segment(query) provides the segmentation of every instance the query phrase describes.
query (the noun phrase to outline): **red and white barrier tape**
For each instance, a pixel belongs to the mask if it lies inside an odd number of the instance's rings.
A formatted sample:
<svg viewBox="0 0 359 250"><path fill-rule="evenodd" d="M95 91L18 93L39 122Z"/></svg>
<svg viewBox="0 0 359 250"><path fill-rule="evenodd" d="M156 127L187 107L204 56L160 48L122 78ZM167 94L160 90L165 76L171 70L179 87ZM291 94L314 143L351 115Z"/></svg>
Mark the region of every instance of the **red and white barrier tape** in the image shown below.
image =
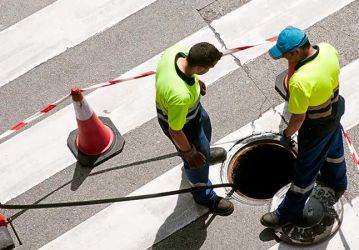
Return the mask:
<svg viewBox="0 0 359 250"><path fill-rule="evenodd" d="M112 80L108 82L104 83L97 84L86 88L81 89L82 91L86 91L95 89L110 86L119 83L131 80L133 80L145 77L156 74L156 72L154 71L149 71L147 72L142 73L139 75L134 77L130 77L121 79Z"/></svg>
<svg viewBox="0 0 359 250"><path fill-rule="evenodd" d="M223 51L223 56L231 54L237 52L241 51L254 47L265 44L269 42L269 43L274 42L277 40L277 36L272 37L267 39L266 38L264 42L253 45L250 45L238 47L230 49Z"/></svg>
<svg viewBox="0 0 359 250"><path fill-rule="evenodd" d="M17 124L4 133L0 135L0 140L8 136L24 127L31 122L36 119L47 113L51 110L53 109L59 104L65 100L71 95L69 94L66 96L65 96L53 103L44 108L40 111L31 116L25 120Z"/></svg>
<svg viewBox="0 0 359 250"><path fill-rule="evenodd" d="M357 153L348 135L344 129L343 128L342 126L342 131L347 143L349 149L353 160L356 165L356 166L359 170L359 158Z"/></svg>
<svg viewBox="0 0 359 250"><path fill-rule="evenodd" d="M55 102L51 104L50 104L38 112L31 116L25 120L17 124L4 133L0 135L0 140L8 136L21 129L27 125L34 120L42 116L50 111L56 107L70 96L70 94L68 94ZM154 71L148 71L134 77L128 77L128 78L112 80L107 82L98 84L85 88L81 89L81 91L86 91L104 87L110 86L118 83L145 77L152 75L156 74L155 73Z"/></svg>
<svg viewBox="0 0 359 250"><path fill-rule="evenodd" d="M34 120L42 116L52 110L61 103L67 99L71 95L69 94L49 105L30 117L23 121L17 124L4 133L0 135L0 140L8 136L21 129L27 125ZM92 86L81 89L81 91L85 91L92 90L99 88L106 87L119 83L132 80L138 79L152 75L157 73L154 71L148 71L136 76L121 79L117 79L102 83L97 84ZM277 36L266 39L265 38L265 42L256 44L254 45L250 45L229 49L223 52L223 56L224 56L247 49L264 44L268 42L273 42L277 40Z"/></svg>

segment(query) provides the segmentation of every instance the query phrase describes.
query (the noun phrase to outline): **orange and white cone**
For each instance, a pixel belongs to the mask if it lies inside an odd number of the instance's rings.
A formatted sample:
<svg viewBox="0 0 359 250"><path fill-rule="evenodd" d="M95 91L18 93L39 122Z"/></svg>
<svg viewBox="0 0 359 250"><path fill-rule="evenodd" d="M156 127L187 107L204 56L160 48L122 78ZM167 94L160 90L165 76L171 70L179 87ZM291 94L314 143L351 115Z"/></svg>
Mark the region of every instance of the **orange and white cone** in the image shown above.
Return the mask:
<svg viewBox="0 0 359 250"><path fill-rule="evenodd" d="M68 145L80 163L89 166L95 166L106 159L102 159L111 157L122 150L124 142L123 138L119 133L114 125L109 118L103 117L98 117L86 101L81 91L78 87L73 87L71 90L71 94L75 111L78 128L76 132L75 140L70 133L71 139L68 139ZM109 157L104 157L114 146L118 146L113 150L117 152L111 152ZM100 162L96 161L100 158ZM120 145L118 142L120 139ZM76 149L73 149L75 145Z"/></svg>
<svg viewBox="0 0 359 250"><path fill-rule="evenodd" d="M287 102L289 98L289 81L295 71L295 64L293 63L288 63L288 70L283 71L283 72L276 77L275 85L275 89Z"/></svg>
<svg viewBox="0 0 359 250"><path fill-rule="evenodd" d="M284 79L283 83L284 87L288 94L289 92L289 85L288 87L289 81L290 79L293 74L294 74L295 70L295 64L293 63L288 62L288 70L287 74Z"/></svg>
<svg viewBox="0 0 359 250"><path fill-rule="evenodd" d="M7 221L4 215L0 214L0 227L3 226L7 226Z"/></svg>
<svg viewBox="0 0 359 250"><path fill-rule="evenodd" d="M78 134L76 140L76 145L81 152L88 155L98 155L105 152L112 144L114 138L114 134L110 128L103 124L97 116L84 98L79 88L73 87L71 91L78 127Z"/></svg>

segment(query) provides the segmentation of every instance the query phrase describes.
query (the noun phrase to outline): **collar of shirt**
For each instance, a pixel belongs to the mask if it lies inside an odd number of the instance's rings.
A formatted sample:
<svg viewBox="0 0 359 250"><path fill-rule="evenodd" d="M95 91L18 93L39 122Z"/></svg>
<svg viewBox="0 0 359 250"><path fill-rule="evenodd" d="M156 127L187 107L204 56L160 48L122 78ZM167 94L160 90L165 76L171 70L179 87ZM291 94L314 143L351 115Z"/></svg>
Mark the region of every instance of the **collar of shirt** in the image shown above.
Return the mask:
<svg viewBox="0 0 359 250"><path fill-rule="evenodd" d="M192 86L195 82L195 78L193 77L189 77L184 73L180 70L177 64L177 61L180 57L185 58L186 58L186 55L184 53L180 52L176 55L175 60L175 68L178 76L189 85Z"/></svg>
<svg viewBox="0 0 359 250"><path fill-rule="evenodd" d="M308 62L312 60L317 57L317 56L319 53L319 46L315 45L312 47L317 50L316 51L313 55L312 55L298 62L296 66L295 65L295 70L297 70L302 66Z"/></svg>

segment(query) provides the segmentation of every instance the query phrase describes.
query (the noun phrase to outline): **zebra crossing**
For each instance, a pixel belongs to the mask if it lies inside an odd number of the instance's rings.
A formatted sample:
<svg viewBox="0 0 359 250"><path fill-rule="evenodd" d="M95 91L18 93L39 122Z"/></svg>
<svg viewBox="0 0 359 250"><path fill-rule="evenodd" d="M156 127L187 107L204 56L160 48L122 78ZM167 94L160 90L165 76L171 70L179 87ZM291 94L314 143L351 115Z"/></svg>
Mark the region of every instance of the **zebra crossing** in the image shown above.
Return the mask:
<svg viewBox="0 0 359 250"><path fill-rule="evenodd" d="M163 172L152 173L149 169L128 170L124 167L141 158L143 150L154 158L172 149L160 134L155 120L154 97L154 77L149 77L124 84L95 91L87 95L87 99L98 115L109 116L119 129L129 140L126 145L128 151L95 169L86 171L77 166L74 158L66 146L67 136L76 126L73 110L70 104L9 139L0 144L1 159L0 170L0 178L5 181L0 182L0 202L35 202L40 198L49 201L76 199L81 200L87 197L120 196L149 193L186 187L187 183L180 178L182 174L178 159L168 159L155 169ZM146 249L166 238L197 219L207 211L195 205L189 195L157 199L144 202L133 202L87 208L30 211L17 215L14 223L26 245L31 249L81 249L85 248L100 249ZM283 28L289 24L305 29L315 25L323 19L349 5L358 6L357 1L329 1L324 8L321 1L295 1L254 0L216 20L185 38L177 41L187 47L199 41L209 41L222 50L237 46L255 43L276 34ZM73 41L70 47L82 43L98 32L102 31L128 17L131 13L145 11L153 1L141 1L141 5L131 5L128 0L122 5L114 1L102 1L98 0L85 8L93 9L88 14L88 19L82 19L74 13L80 13L83 7L79 1L78 5L65 1L58 1L34 14L35 15L50 16L58 13L49 11L55 5L66 4L62 9L65 14L73 15L74 20L81 19L84 25L89 25L92 29L87 35L71 33L83 37L67 39L61 32L55 32L58 40L64 39ZM216 104L226 103L234 105L230 100L226 100L227 94L220 86L225 84L229 77L237 74L246 76L245 83L253 81L243 69L244 65L248 66L269 49L270 43L222 59L216 68L203 77L204 81L219 91L211 94L218 99ZM357 73L357 62L346 66L349 72L343 80L353 83L344 87L352 104L348 106L344 122L349 124L347 128L355 128L359 119L355 116L357 104ZM2 87L10 88L13 80L40 64L62 53L68 44L64 43L54 53L47 50L38 61L23 58L18 48L19 54L28 64L20 70L8 70L16 73L12 75L2 74ZM156 53L149 59L118 77L127 77L154 69L161 53ZM261 96L256 105L266 110L281 102ZM237 128L222 131L222 137L239 128L263 113L258 113L241 122ZM37 31L32 42L41 49L41 45L37 44L36 39L50 35L45 29ZM89 21L93 15L100 16L107 20L106 24L99 22L95 28ZM124 173L116 173L117 180L112 177L99 177L100 173L111 174L110 168ZM0 32L0 36L11 49L12 40L6 37L6 29ZM252 88L247 86L248 93L262 96L264 92ZM84 30L74 24L69 19L66 25L75 30ZM30 58L41 53L30 48L27 52ZM112 10L112 16L104 17L98 12ZM260 244L263 249L273 246L275 242ZM143 142L154 147L145 150L141 148ZM19 67L20 61L14 57L12 66ZM221 106L217 106L215 117L222 113ZM61 220L55 216L65 217L65 225L60 226ZM256 224L259 217L250 216L254 221L250 223ZM225 90L230 90L233 83L228 82ZM115 7L121 10L122 16L116 14ZM45 237L40 236L38 232L46 230ZM250 247L260 243L248 241ZM15 30L19 23L7 29ZM71 184L71 190L61 189ZM67 13L67 8L72 8L73 13ZM145 168L148 162L144 161L141 168ZM5 211L11 217L15 212ZM12 67L5 62L2 67ZM233 86L234 90L238 91L240 86ZM36 24L30 32L35 33ZM45 23L51 28L55 24ZM130 9L121 8L127 4ZM10 56L4 52L3 58ZM79 178L81 183L74 184ZM97 181L109 183L105 185ZM117 184L121 190L116 190ZM141 134L137 139L136 133ZM152 143L151 136L155 138Z"/></svg>

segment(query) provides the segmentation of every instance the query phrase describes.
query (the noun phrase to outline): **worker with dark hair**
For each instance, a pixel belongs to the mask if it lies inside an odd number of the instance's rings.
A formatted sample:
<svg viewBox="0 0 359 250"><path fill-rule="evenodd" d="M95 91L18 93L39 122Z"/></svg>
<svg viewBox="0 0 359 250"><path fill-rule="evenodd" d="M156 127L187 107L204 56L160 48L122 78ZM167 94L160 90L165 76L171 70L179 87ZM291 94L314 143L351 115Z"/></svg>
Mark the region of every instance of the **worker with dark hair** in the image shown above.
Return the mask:
<svg viewBox="0 0 359 250"><path fill-rule="evenodd" d="M336 202L343 194L347 187L346 167L341 130L340 119L344 112L344 98L339 95L339 77L340 69L337 50L328 43L320 43L312 47L305 32L295 27L287 27L279 34L277 42L269 51L270 56L275 59L284 58L291 64L295 65L293 75L289 76L289 91L288 110L291 114L287 128L283 132L283 140L287 140L298 131L298 154L295 162L292 182L284 199L276 210L262 216L261 222L265 227L276 228L291 222L295 222L302 220L305 203L313 189L316 181L319 177L321 182L334 190L335 194L333 198Z"/></svg>
<svg viewBox="0 0 359 250"><path fill-rule="evenodd" d="M226 151L222 148L210 148L211 135L212 129L210 120L207 113L200 103L200 96L206 94L206 85L200 80L198 76L206 73L222 58L222 54L214 45L204 42L193 45L189 52L179 46L174 46L166 50L161 57L156 73L156 104L158 120L161 127L166 136L168 136L175 146L184 163L184 170L192 186L212 185L209 179L209 163L213 161L223 161L226 157ZM192 193L193 197L196 202L209 208L211 212L220 215L230 215L234 209L233 204L228 200L218 196L211 188Z"/></svg>

